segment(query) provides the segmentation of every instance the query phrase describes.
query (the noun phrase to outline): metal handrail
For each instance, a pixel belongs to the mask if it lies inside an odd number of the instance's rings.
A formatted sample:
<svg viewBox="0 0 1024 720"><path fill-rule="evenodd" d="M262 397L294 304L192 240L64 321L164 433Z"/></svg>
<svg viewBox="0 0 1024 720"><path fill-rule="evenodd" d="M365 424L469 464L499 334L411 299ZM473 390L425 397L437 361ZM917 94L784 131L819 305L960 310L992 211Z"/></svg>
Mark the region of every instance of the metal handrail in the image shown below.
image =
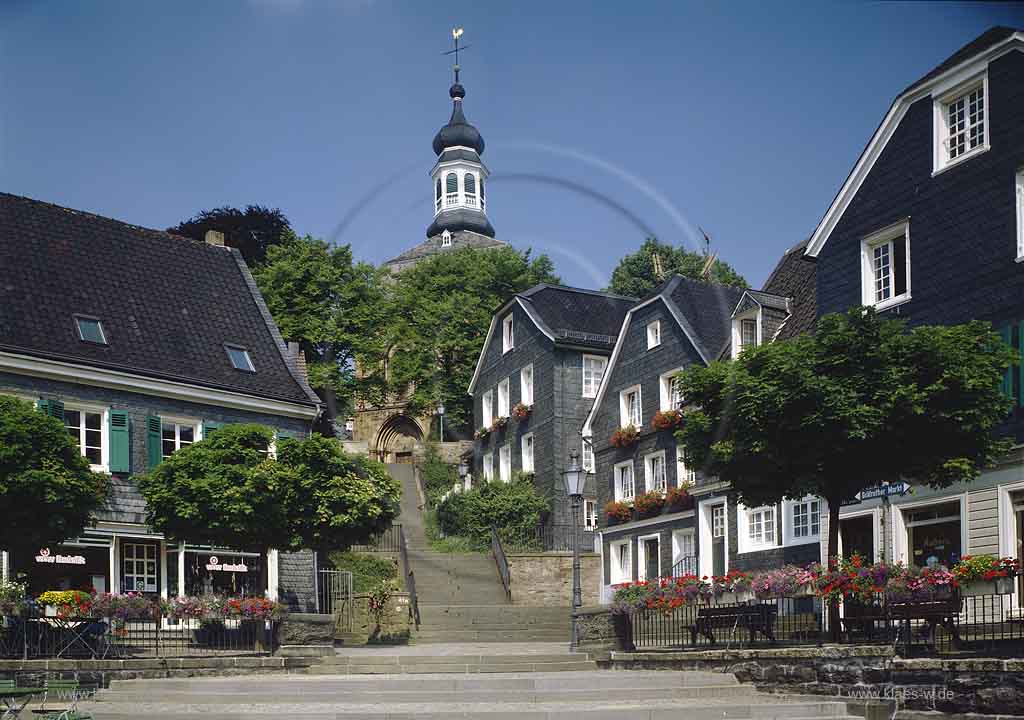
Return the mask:
<svg viewBox="0 0 1024 720"><path fill-rule="evenodd" d="M491 525L491 546L497 569L505 591L507 599L511 602L512 598L510 584L510 571L508 563L501 540L497 531L496 527Z"/></svg>
<svg viewBox="0 0 1024 720"><path fill-rule="evenodd" d="M420 626L420 614L414 574L409 561L407 543L403 528L399 524L399 546L405 580L405 586L410 598L409 615L415 625L417 630Z"/></svg>
<svg viewBox="0 0 1024 720"><path fill-rule="evenodd" d="M671 577L679 577L685 575L697 575L697 556L690 555L681 557L673 566L671 572Z"/></svg>

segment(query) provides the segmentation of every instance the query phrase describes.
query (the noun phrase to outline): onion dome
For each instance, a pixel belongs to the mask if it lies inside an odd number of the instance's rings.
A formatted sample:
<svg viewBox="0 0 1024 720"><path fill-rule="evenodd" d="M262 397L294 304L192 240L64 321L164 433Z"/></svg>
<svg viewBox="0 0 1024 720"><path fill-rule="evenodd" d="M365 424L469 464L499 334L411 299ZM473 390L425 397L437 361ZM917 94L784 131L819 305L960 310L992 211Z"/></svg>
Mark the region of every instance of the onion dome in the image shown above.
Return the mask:
<svg viewBox="0 0 1024 720"><path fill-rule="evenodd" d="M433 141L433 150L439 157L446 148L457 146L463 146L471 148L479 154L483 153L485 145L480 132L466 120L462 108L462 101L465 96L465 89L460 83L456 82L450 88L449 94L453 101L453 110L449 122L439 130Z"/></svg>

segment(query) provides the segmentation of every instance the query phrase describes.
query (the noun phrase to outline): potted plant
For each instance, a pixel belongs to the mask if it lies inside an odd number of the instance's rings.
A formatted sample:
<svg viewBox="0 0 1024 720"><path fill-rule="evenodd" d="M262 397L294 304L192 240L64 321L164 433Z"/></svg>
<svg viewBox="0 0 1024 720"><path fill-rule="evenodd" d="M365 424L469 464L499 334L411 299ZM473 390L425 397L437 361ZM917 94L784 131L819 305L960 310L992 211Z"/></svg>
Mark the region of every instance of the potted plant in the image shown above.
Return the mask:
<svg viewBox="0 0 1024 720"><path fill-rule="evenodd" d="M532 412L533 408L532 404L530 405L520 402L513 407L511 413L513 417L520 421L528 418Z"/></svg>
<svg viewBox="0 0 1024 720"><path fill-rule="evenodd" d="M634 425L630 424L619 428L613 433L610 439L611 446L621 449L629 448L636 444L639 439L639 431Z"/></svg>
<svg viewBox="0 0 1024 720"><path fill-rule="evenodd" d="M652 418L652 426L655 431L665 431L677 429L682 425L682 413L677 410L670 410L664 411L658 410Z"/></svg>
<svg viewBox="0 0 1024 720"><path fill-rule="evenodd" d="M604 512L610 524L615 524L627 522L632 518L632 510L631 506L624 502L618 501L609 501L604 507Z"/></svg>
<svg viewBox="0 0 1024 720"><path fill-rule="evenodd" d="M1013 580L1019 572L1019 561L1013 558L1005 557L1001 559L991 555L966 555L951 569L963 596L1013 594Z"/></svg>
<svg viewBox="0 0 1024 720"><path fill-rule="evenodd" d="M474 434L474 439L479 440L486 440L489 436L491 432L491 427L484 426L476 430Z"/></svg>
<svg viewBox="0 0 1024 720"><path fill-rule="evenodd" d="M27 594L27 585L13 581L0 581L0 617L16 617L26 610L28 605Z"/></svg>
<svg viewBox="0 0 1024 720"><path fill-rule="evenodd" d="M665 503L665 499L661 492L656 490L654 490L637 495L634 500L634 505L640 518L647 518L652 517L660 513Z"/></svg>
<svg viewBox="0 0 1024 720"><path fill-rule="evenodd" d="M679 512L693 509L694 505L694 498L689 493L686 487L672 487L667 490L665 501L665 506L672 512Z"/></svg>

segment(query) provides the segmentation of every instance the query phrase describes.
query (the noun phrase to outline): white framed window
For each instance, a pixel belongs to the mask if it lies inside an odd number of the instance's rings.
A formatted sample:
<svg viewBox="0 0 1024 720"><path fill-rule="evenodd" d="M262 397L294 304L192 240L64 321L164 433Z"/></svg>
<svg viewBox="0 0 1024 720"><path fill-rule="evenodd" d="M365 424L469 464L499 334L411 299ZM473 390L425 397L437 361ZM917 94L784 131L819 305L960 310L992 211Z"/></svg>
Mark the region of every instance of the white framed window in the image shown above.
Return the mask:
<svg viewBox="0 0 1024 720"><path fill-rule="evenodd" d="M122 547L123 557L123 570L122 577L124 590L131 592L156 592L158 588L157 583L157 546L152 544L130 543L124 543Z"/></svg>
<svg viewBox="0 0 1024 720"><path fill-rule="evenodd" d="M503 354L511 351L514 347L514 317L512 313L510 313L502 319L502 339Z"/></svg>
<svg viewBox="0 0 1024 720"><path fill-rule="evenodd" d="M524 404L529 406L534 404L534 372L532 364L521 369L520 376L520 401Z"/></svg>
<svg viewBox="0 0 1024 720"><path fill-rule="evenodd" d="M607 367L607 358L601 356L583 355L582 362L582 397L595 398Z"/></svg>
<svg viewBox="0 0 1024 720"><path fill-rule="evenodd" d="M482 469L484 480L488 482L493 481L494 477L494 472L493 453L488 452L483 455L482 465Z"/></svg>
<svg viewBox="0 0 1024 720"><path fill-rule="evenodd" d="M445 206L452 206L458 204L458 177L456 173L450 171L445 178Z"/></svg>
<svg viewBox="0 0 1024 720"><path fill-rule="evenodd" d="M660 345L661 344L660 321L656 320L646 324L647 345L647 349L651 349Z"/></svg>
<svg viewBox="0 0 1024 720"><path fill-rule="evenodd" d="M687 486L692 487L696 485L696 471L687 464L685 460L684 448L681 444L677 444L676 449L676 477L677 486L682 487Z"/></svg>
<svg viewBox="0 0 1024 720"><path fill-rule="evenodd" d="M664 411L681 409L683 405L683 398L680 385L677 379L678 374L682 372L682 368L677 368L661 375L659 383L660 389L660 409Z"/></svg>
<svg viewBox="0 0 1024 720"><path fill-rule="evenodd" d="M622 502L632 502L635 495L635 483L633 462L631 460L616 464L614 468L615 489L615 500Z"/></svg>
<svg viewBox="0 0 1024 720"><path fill-rule="evenodd" d="M482 421L483 427L490 427L493 422L493 394L491 390L487 390L482 397Z"/></svg>
<svg viewBox="0 0 1024 720"><path fill-rule="evenodd" d="M746 348L756 346L762 343L761 330L761 308L755 307L732 318L732 343L731 354L734 359Z"/></svg>
<svg viewBox="0 0 1024 720"><path fill-rule="evenodd" d="M673 575L686 574L696 574L696 549L695 534L693 530L678 530L672 532L673 554ZM682 566L676 568L682 562Z"/></svg>
<svg viewBox="0 0 1024 720"><path fill-rule="evenodd" d="M792 535L794 539L803 539L820 537L820 527L821 505L818 499L809 499L790 503L790 514L792 521Z"/></svg>
<svg viewBox="0 0 1024 720"><path fill-rule="evenodd" d="M1016 175L1016 219L1017 241L1017 262L1024 262L1024 169L1020 169Z"/></svg>
<svg viewBox="0 0 1024 720"><path fill-rule="evenodd" d="M77 446L82 456L88 460L93 469L105 471L108 463L107 410L93 407L64 405L64 424L70 436Z"/></svg>
<svg viewBox="0 0 1024 720"><path fill-rule="evenodd" d="M229 345L225 345L225 348L233 367L237 370L252 373L256 373L249 351L241 346Z"/></svg>
<svg viewBox="0 0 1024 720"><path fill-rule="evenodd" d="M511 446L507 444L499 447L499 479L504 483L511 483Z"/></svg>
<svg viewBox="0 0 1024 720"><path fill-rule="evenodd" d="M610 576L611 584L629 583L632 579L631 540L623 540L625 541L615 542L610 544L611 557L610 568Z"/></svg>
<svg viewBox="0 0 1024 720"><path fill-rule="evenodd" d="M78 333L79 339L84 342L101 345L108 345L104 329L101 322L98 318L80 315L74 316Z"/></svg>
<svg viewBox="0 0 1024 720"><path fill-rule="evenodd" d="M660 532L648 535L637 537L638 555L638 581L653 580L661 577L660 547L661 543Z"/></svg>
<svg viewBox="0 0 1024 720"><path fill-rule="evenodd" d="M665 493L667 485L665 463L665 451L663 450L645 456L644 460L645 468L645 487L648 492L653 491Z"/></svg>
<svg viewBox="0 0 1024 720"><path fill-rule="evenodd" d="M534 473L534 434L530 433L522 436L521 441L521 466L523 472Z"/></svg>
<svg viewBox="0 0 1024 720"><path fill-rule="evenodd" d="M450 230L443 230L441 237L441 247L450 247L452 244L452 236Z"/></svg>
<svg viewBox="0 0 1024 720"><path fill-rule="evenodd" d="M987 99L987 75L982 75L937 96L934 102L935 132L935 161L934 172L939 172L978 153L983 152L990 147Z"/></svg>
<svg viewBox="0 0 1024 720"><path fill-rule="evenodd" d="M882 309L911 299L909 222L904 220L887 227L867 237L862 240L862 301L864 305Z"/></svg>
<svg viewBox="0 0 1024 720"><path fill-rule="evenodd" d="M465 201L466 205L473 207L477 206L476 182L476 178L475 174L466 172L463 177Z"/></svg>
<svg viewBox="0 0 1024 720"><path fill-rule="evenodd" d="M163 459L169 458L174 452L199 440L198 433L199 423L194 421L183 421L161 418L161 454Z"/></svg>
<svg viewBox="0 0 1024 720"><path fill-rule="evenodd" d="M598 525L597 506L596 500L588 499L583 500L584 530L593 531L597 530Z"/></svg>
<svg viewBox="0 0 1024 720"><path fill-rule="evenodd" d="M499 418L509 417L510 413L510 379L507 378L499 382L497 389L498 395L498 405L497 412Z"/></svg>
<svg viewBox="0 0 1024 720"><path fill-rule="evenodd" d="M641 428L643 423L642 417L641 389L639 385L636 385L620 392L620 425L624 427L630 425Z"/></svg>
<svg viewBox="0 0 1024 720"><path fill-rule="evenodd" d="M711 538L724 538L726 534L726 508L724 504L711 507Z"/></svg>
<svg viewBox="0 0 1024 720"><path fill-rule="evenodd" d="M750 552L774 547L778 545L776 528L777 516L777 510L775 506L765 506L753 508L748 508L742 505L737 505L737 518L739 533L739 552Z"/></svg>
<svg viewBox="0 0 1024 720"><path fill-rule="evenodd" d="M590 438L584 438L582 445L582 465L584 470L591 473L595 472L595 463L593 445Z"/></svg>

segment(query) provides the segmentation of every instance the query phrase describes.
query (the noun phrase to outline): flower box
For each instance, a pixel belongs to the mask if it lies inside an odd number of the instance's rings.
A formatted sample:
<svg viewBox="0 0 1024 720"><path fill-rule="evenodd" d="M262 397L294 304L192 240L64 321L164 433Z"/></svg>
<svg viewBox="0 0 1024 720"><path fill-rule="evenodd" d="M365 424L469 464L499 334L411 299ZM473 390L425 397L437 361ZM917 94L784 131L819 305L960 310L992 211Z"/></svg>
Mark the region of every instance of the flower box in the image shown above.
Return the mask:
<svg viewBox="0 0 1024 720"><path fill-rule="evenodd" d="M626 503L614 501L610 501L605 505L604 510L605 514L610 525L627 522L632 519L632 508Z"/></svg>
<svg viewBox="0 0 1024 720"><path fill-rule="evenodd" d="M478 440L485 440L490 436L491 431L490 427L482 427L474 432L474 438Z"/></svg>
<svg viewBox="0 0 1024 720"><path fill-rule="evenodd" d="M491 426L490 430L492 433L500 431L505 429L508 423L509 418L504 416L498 418L494 420Z"/></svg>
<svg viewBox="0 0 1024 720"><path fill-rule="evenodd" d="M44 608L44 613L46 617L56 617L58 613L58 608L47 604Z"/></svg>
<svg viewBox="0 0 1024 720"><path fill-rule="evenodd" d="M989 580L973 580L962 584L960 590L962 595L966 597L989 595L1013 594L1014 590L1013 584L1013 578L1006 577Z"/></svg>
<svg viewBox="0 0 1024 720"><path fill-rule="evenodd" d="M656 431L665 431L677 429L682 426L682 413L677 410L672 410L662 411L658 410L652 418L652 428Z"/></svg>
<svg viewBox="0 0 1024 720"><path fill-rule="evenodd" d="M640 518L648 518L660 514L665 502L662 494L658 491L651 491L638 495L634 500L634 505Z"/></svg>
<svg viewBox="0 0 1024 720"><path fill-rule="evenodd" d="M813 597L816 593L815 586L811 583L808 583L801 585L794 591L793 596L798 598L803 597Z"/></svg>
<svg viewBox="0 0 1024 720"><path fill-rule="evenodd" d="M533 408L533 404L529 405L522 403L517 403L512 409L512 416L519 420L525 420L531 415Z"/></svg>
<svg viewBox="0 0 1024 720"><path fill-rule="evenodd" d="M716 597L716 603L722 605L727 605L742 604L750 602L755 599L755 593L751 590L744 590L733 592L724 592Z"/></svg>
<svg viewBox="0 0 1024 720"><path fill-rule="evenodd" d="M637 443L639 439L639 431L634 425L627 425L616 430L612 435L610 439L610 444L616 448L623 449L631 447Z"/></svg>

